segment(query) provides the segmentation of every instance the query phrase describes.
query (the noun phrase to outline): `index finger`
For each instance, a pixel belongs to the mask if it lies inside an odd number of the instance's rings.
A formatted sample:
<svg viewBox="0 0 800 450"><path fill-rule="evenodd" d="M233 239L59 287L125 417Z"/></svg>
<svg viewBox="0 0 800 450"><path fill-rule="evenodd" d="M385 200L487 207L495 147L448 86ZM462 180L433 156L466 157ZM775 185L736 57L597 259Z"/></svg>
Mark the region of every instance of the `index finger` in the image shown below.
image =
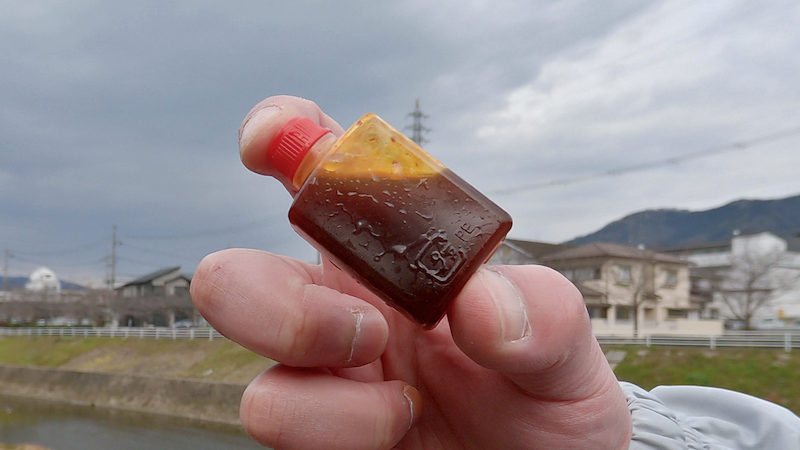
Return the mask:
<svg viewBox="0 0 800 450"><path fill-rule="evenodd" d="M374 361L382 354L388 338L388 327L380 311L362 299L336 291L321 284L321 269L317 266L310 266L292 259L255 250L229 249L208 255L200 263L191 284L191 296L197 308L210 324L222 334L257 353L288 365L299 367L346 367L359 366Z"/></svg>
<svg viewBox="0 0 800 450"><path fill-rule="evenodd" d="M255 105L245 117L239 131L239 146L241 160L248 169L259 174L270 175L270 165L267 160L265 150L278 132L289 120L295 117L305 117L314 121L319 125L332 131L337 137L345 132L340 125L321 110L317 104L309 100L285 95L268 97Z"/></svg>

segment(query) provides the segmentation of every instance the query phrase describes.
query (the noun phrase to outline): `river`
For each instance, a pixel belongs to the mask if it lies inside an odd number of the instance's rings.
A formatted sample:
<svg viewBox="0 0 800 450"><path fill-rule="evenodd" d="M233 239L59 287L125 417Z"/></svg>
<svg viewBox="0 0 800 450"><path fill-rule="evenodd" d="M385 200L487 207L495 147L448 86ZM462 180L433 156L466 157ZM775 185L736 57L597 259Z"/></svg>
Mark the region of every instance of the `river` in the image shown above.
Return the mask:
<svg viewBox="0 0 800 450"><path fill-rule="evenodd" d="M33 444L56 450L112 449L116 450L165 449L186 450L249 449L264 449L249 438L243 431L230 427L201 424L183 419L113 410L78 406L10 397L0 396L0 445Z"/></svg>

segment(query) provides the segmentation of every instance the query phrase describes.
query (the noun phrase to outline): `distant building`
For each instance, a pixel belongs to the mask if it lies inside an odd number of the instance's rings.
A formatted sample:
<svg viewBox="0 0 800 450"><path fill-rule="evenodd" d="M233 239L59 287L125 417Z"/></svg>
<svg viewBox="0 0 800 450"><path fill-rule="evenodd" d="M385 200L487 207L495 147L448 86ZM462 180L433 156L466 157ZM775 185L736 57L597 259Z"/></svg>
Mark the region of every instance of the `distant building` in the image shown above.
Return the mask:
<svg viewBox="0 0 800 450"><path fill-rule="evenodd" d="M188 297L188 291L191 278L185 275L180 272L180 265L159 270L142 276L124 284L115 290L122 296L127 297L163 296L166 297Z"/></svg>
<svg viewBox="0 0 800 450"><path fill-rule="evenodd" d="M745 235L733 234L731 241L664 250L691 263L692 294L705 300L704 316L725 319L731 327L749 326L753 328L774 328L786 326L800 326L800 246L797 239L786 239L769 232ZM744 316L750 316L745 321Z"/></svg>
<svg viewBox="0 0 800 450"><path fill-rule="evenodd" d="M25 289L32 292L49 293L59 293L61 289L60 282L55 273L50 269L46 267L39 267L33 271L25 285Z"/></svg>
<svg viewBox="0 0 800 450"><path fill-rule="evenodd" d="M176 322L196 324L201 324L202 320L195 308L189 295L190 277L181 273L179 265L159 270L142 276L124 284L115 290L117 294L114 309L115 323L124 326L143 326L150 325L174 327Z"/></svg>
<svg viewBox="0 0 800 450"><path fill-rule="evenodd" d="M722 322L715 320L701 320L699 312L703 307L690 294L689 263L676 256L624 245L605 243L594 243L578 246L506 239L488 263L495 264L542 264L558 270L576 286L582 295L592 322L593 332L598 335L633 335L635 316L638 335L655 334L691 334L714 335L722 332Z"/></svg>
<svg viewBox="0 0 800 450"><path fill-rule="evenodd" d="M532 241L513 239L505 239L494 254L489 261L490 264L518 265L529 264L541 264L541 258L546 255L570 248L572 246L561 244L556 244Z"/></svg>

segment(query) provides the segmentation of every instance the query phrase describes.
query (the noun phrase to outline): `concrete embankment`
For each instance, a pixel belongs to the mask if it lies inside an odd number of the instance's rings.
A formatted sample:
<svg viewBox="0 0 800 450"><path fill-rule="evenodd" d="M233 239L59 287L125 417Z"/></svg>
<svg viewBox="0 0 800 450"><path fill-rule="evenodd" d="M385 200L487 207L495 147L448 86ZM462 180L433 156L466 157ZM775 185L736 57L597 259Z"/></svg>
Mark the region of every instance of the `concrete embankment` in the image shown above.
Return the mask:
<svg viewBox="0 0 800 450"><path fill-rule="evenodd" d="M79 371L62 369L0 364L0 393L7 395L26 397L79 404L178 416L191 419L234 425L239 425L238 407L245 385L241 384L185 379L160 378L141 375Z"/></svg>

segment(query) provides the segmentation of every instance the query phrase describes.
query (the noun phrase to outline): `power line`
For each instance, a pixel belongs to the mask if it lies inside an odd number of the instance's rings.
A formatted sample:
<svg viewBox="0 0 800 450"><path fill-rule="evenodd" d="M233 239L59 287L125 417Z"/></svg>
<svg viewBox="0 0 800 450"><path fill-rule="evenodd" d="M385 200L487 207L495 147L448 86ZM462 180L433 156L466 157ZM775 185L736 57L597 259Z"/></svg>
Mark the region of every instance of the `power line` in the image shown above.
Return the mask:
<svg viewBox="0 0 800 450"><path fill-rule="evenodd" d="M193 232L186 232L166 234L142 235L135 235L124 234L123 237L128 240L164 240L189 239L223 235L238 232L258 226L262 226L275 221L276 217L265 219L261 219L249 222L219 228L191 231Z"/></svg>
<svg viewBox="0 0 800 450"><path fill-rule="evenodd" d="M113 290L115 287L116 278L117 256L117 247L123 243L118 239L117 230L117 226L115 223L112 228L112 241L110 257L108 261L109 266L108 267L110 274L108 280L108 284L109 290Z"/></svg>
<svg viewBox="0 0 800 450"><path fill-rule="evenodd" d="M13 253L9 250L5 248L4 252L3 269L3 273L2 286L0 286L0 290L6 291L7 282L8 276L8 262L9 258L14 257Z"/></svg>
<svg viewBox="0 0 800 450"><path fill-rule="evenodd" d="M161 250L131 244L127 243L129 244L125 244L125 248L129 248L135 250L143 252L162 256L166 256L171 258L184 259L190 259L196 257L197 255L190 256L185 254L178 254L178 253Z"/></svg>
<svg viewBox="0 0 800 450"><path fill-rule="evenodd" d="M122 261L139 265L153 267L158 265L153 262L154 261L145 261L134 258L125 257L119 256L117 261Z"/></svg>
<svg viewBox="0 0 800 450"><path fill-rule="evenodd" d="M47 256L56 256L66 254L72 254L96 248L100 247L107 240L102 239L75 246L55 250L39 251L22 251L15 249L12 251L17 254L34 257Z"/></svg>
<svg viewBox="0 0 800 450"><path fill-rule="evenodd" d="M491 191L489 193L495 195L503 195L558 186L563 186L601 178L609 177L647 170L669 165L674 165L683 162L708 156L735 151L745 150L766 143L788 138L800 134L800 125L768 134L726 144L707 148L668 158L605 170L580 176L570 177Z"/></svg>

